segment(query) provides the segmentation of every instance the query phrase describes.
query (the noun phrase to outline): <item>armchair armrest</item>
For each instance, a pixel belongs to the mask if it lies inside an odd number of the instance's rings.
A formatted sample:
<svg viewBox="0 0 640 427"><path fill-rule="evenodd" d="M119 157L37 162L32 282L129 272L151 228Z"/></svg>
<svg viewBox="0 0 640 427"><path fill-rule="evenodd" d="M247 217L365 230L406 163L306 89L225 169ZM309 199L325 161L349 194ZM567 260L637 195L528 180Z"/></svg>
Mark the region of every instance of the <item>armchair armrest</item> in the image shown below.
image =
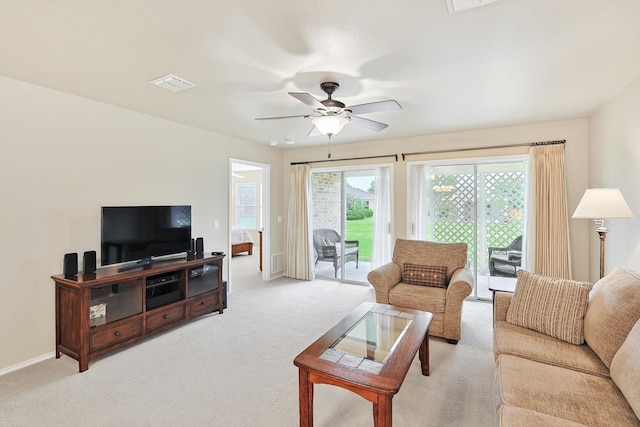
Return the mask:
<svg viewBox="0 0 640 427"><path fill-rule="evenodd" d="M447 289L447 302L449 299L461 301L472 293L474 281L473 275L468 268L460 268L453 273Z"/></svg>
<svg viewBox="0 0 640 427"><path fill-rule="evenodd" d="M376 303L387 304L389 303L388 294L391 289L401 281L401 270L399 265L392 262L390 262L379 267L369 272L367 278L374 288L376 296Z"/></svg>
<svg viewBox="0 0 640 427"><path fill-rule="evenodd" d="M445 304L444 321L445 328L444 335L451 342L457 342L461 336L461 320L463 301L466 297L470 295L473 289L474 277L469 268L460 268L455 270L447 287Z"/></svg>

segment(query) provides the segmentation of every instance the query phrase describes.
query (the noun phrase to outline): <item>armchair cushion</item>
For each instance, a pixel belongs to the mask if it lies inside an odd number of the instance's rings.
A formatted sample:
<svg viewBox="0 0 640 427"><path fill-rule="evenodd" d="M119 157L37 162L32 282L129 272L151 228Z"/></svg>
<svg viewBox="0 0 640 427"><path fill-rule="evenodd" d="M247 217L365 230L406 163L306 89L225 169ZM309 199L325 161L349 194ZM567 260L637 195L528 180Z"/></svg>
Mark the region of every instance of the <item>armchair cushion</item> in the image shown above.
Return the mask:
<svg viewBox="0 0 640 427"><path fill-rule="evenodd" d="M404 265L402 276L402 282L410 284L446 288L447 286L446 278L447 268L444 266L435 266L406 263Z"/></svg>
<svg viewBox="0 0 640 427"><path fill-rule="evenodd" d="M588 282L580 282L567 279L562 279L530 273L524 270L520 270L512 302L508 310L506 319L507 323L526 328L573 344L580 345L584 343L584 318L589 300L589 294L592 284Z"/></svg>

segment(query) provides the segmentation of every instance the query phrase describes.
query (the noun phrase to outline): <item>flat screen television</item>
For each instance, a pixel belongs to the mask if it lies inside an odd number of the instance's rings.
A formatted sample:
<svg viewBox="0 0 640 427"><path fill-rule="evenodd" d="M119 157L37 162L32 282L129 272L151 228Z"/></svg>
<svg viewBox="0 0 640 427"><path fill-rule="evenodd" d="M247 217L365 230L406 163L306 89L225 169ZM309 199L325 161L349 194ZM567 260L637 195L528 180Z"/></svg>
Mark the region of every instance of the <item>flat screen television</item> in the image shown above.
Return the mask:
<svg viewBox="0 0 640 427"><path fill-rule="evenodd" d="M121 268L120 271L151 263L152 257L184 253L191 250L191 206L185 205L177 206L130 206L102 207L101 228L101 262L103 266L131 261L139 261L131 266Z"/></svg>

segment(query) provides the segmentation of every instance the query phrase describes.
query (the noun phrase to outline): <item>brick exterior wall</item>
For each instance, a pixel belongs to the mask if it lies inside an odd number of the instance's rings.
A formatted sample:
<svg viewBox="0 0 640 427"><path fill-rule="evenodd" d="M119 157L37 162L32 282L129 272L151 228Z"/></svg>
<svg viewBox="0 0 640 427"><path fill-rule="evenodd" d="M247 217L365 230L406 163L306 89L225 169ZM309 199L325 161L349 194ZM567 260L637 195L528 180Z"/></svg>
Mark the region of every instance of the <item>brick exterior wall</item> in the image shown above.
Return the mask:
<svg viewBox="0 0 640 427"><path fill-rule="evenodd" d="M334 230L340 234L340 222L341 202L340 198L341 190L341 173L337 172L329 173L311 173L312 197L313 209L312 228L315 229L325 228Z"/></svg>

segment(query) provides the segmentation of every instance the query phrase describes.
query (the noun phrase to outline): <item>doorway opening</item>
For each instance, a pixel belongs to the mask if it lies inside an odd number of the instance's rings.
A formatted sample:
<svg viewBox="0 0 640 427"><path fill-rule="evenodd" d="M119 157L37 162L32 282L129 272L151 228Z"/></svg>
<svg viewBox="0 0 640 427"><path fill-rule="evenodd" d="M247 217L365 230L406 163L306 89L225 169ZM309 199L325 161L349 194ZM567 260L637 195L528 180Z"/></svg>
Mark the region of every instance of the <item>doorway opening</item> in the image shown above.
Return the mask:
<svg viewBox="0 0 640 427"><path fill-rule="evenodd" d="M314 249L315 273L317 277L354 283L367 284L367 273L381 263L378 259L386 258L390 260L391 218L390 166L367 166L355 168L325 169L313 171L311 176L312 224Z"/></svg>
<svg viewBox="0 0 640 427"><path fill-rule="evenodd" d="M229 288L233 286L232 276L237 280L269 280L270 276L269 263L264 261L269 259L269 165L238 159L230 159L229 220L229 248L228 252L229 272Z"/></svg>
<svg viewBox="0 0 640 427"><path fill-rule="evenodd" d="M476 285L471 296L479 299L491 299L491 285L500 282L516 282L517 270L526 266L522 243L525 239L526 221L525 213L527 169L526 155L515 158L467 159L462 162L435 162L410 164L409 169L409 235L414 239L447 243L464 242L468 247L468 266L474 274Z"/></svg>

